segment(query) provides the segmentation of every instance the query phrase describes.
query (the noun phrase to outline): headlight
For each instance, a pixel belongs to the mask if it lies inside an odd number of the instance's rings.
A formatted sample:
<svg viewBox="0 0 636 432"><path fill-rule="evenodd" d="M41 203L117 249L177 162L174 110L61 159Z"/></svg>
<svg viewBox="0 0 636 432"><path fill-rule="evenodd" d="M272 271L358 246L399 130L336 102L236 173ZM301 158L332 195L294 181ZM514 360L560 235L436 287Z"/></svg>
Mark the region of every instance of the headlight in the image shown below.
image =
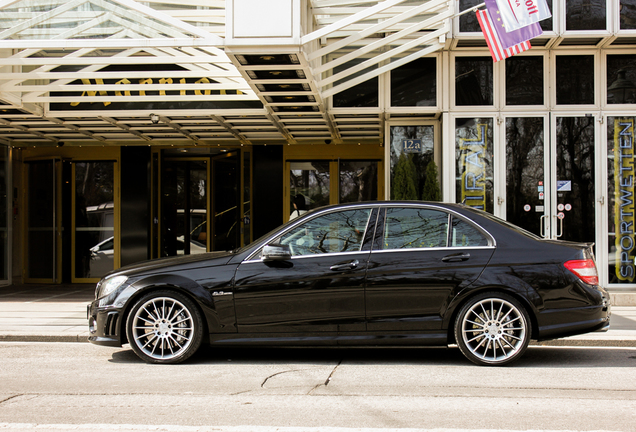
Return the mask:
<svg viewBox="0 0 636 432"><path fill-rule="evenodd" d="M128 277L121 275L101 280L97 288L96 298L98 299L107 296L118 288L124 283L125 283Z"/></svg>

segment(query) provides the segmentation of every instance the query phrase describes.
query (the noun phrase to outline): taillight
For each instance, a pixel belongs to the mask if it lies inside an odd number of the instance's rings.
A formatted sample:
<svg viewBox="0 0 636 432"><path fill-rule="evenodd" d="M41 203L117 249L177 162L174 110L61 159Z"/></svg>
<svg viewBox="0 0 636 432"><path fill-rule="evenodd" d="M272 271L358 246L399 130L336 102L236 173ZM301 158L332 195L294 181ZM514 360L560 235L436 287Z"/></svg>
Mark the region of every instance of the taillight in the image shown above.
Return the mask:
<svg viewBox="0 0 636 432"><path fill-rule="evenodd" d="M593 259L588 259L584 260L571 260L564 263L564 266L578 277L584 282L590 285L598 285L599 283L598 274L595 263Z"/></svg>

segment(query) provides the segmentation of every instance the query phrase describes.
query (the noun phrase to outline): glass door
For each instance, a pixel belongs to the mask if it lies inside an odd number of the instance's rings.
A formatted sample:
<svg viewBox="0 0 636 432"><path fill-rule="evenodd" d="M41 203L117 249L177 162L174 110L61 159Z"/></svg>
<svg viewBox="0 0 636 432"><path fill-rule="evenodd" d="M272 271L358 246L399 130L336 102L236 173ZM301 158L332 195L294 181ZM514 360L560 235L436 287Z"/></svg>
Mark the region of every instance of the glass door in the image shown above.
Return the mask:
<svg viewBox="0 0 636 432"><path fill-rule="evenodd" d="M552 166L551 211L550 215L552 226L550 233L552 238L580 242L596 242L596 199L595 182L596 168L595 155L596 127L597 121L596 116L558 116L553 116L555 125L553 133Z"/></svg>
<svg viewBox="0 0 636 432"><path fill-rule="evenodd" d="M115 191L117 187L117 177L115 173L115 162L110 161L73 162L73 186L72 277L73 282L89 282L96 281L116 267L119 247L115 247L117 237L115 231L117 215L115 207Z"/></svg>
<svg viewBox="0 0 636 432"><path fill-rule="evenodd" d="M209 168L209 160L204 158L164 159L162 178L162 221L161 228L162 256L171 256L197 254L207 252L209 234L208 211L209 192L208 188Z"/></svg>
<svg viewBox="0 0 636 432"><path fill-rule="evenodd" d="M506 117L505 122L505 164L506 170L504 219L538 235L548 238L582 242L596 242L595 176L596 172L595 152L596 132L596 117L583 115L564 116L553 114L551 119L552 133L547 133L548 117Z"/></svg>
<svg viewBox="0 0 636 432"><path fill-rule="evenodd" d="M25 281L32 283L60 283L61 275L61 261L57 258L61 256L61 242L58 237L61 230L61 218L59 214L57 202L60 195L59 191L60 183L60 161L56 159L27 161L26 166L26 238Z"/></svg>
<svg viewBox="0 0 636 432"><path fill-rule="evenodd" d="M550 187L550 178L546 173L550 172L549 159L545 156L550 154L546 149L547 118L543 117L506 117L505 122L505 167L506 171L505 190L505 219L537 235L546 236L550 229L550 200L545 198L549 195Z"/></svg>

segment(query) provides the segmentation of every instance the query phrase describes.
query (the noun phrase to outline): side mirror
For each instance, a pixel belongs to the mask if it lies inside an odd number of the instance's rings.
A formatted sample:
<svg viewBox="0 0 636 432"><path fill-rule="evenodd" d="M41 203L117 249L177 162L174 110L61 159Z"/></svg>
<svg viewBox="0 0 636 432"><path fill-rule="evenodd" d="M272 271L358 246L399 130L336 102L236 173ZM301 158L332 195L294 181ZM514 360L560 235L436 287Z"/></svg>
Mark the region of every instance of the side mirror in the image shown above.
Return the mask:
<svg viewBox="0 0 636 432"><path fill-rule="evenodd" d="M289 245L273 244L269 244L263 247L262 254L262 260L266 262L271 261L286 261L291 259L292 255Z"/></svg>

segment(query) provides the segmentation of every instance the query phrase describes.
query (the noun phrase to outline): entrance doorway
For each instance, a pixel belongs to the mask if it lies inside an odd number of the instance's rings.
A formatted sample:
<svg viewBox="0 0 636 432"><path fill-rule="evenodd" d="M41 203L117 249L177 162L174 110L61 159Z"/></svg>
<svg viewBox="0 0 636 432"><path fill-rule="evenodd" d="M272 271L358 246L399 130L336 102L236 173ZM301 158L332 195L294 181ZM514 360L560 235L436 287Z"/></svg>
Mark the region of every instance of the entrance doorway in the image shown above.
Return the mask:
<svg viewBox="0 0 636 432"><path fill-rule="evenodd" d="M24 280L29 283L95 282L119 265L119 250L117 246L117 210L115 193L118 189L117 160L94 160L54 157L40 160L27 160L25 164L25 228Z"/></svg>
<svg viewBox="0 0 636 432"><path fill-rule="evenodd" d="M557 239L581 242L596 242L596 200L595 177L597 172L595 150L598 123L596 116L578 114L564 115L554 113L550 116L510 115L500 120L493 117L477 118L455 118L456 200L492 213L544 238ZM494 146L493 142L504 142L504 146Z"/></svg>
<svg viewBox="0 0 636 432"><path fill-rule="evenodd" d="M235 249L250 242L250 225L251 163L250 152L235 150L204 155L178 157L172 152L164 155L161 161L159 215L157 219L160 223L157 256L177 256Z"/></svg>
<svg viewBox="0 0 636 432"><path fill-rule="evenodd" d="M596 118L592 116L567 116L553 115L551 119L553 126L551 134L547 134L546 117L506 117L505 124L506 164L505 217L509 221L545 238L584 242L596 242L595 185L595 162ZM550 137L549 142L544 141L546 136Z"/></svg>

